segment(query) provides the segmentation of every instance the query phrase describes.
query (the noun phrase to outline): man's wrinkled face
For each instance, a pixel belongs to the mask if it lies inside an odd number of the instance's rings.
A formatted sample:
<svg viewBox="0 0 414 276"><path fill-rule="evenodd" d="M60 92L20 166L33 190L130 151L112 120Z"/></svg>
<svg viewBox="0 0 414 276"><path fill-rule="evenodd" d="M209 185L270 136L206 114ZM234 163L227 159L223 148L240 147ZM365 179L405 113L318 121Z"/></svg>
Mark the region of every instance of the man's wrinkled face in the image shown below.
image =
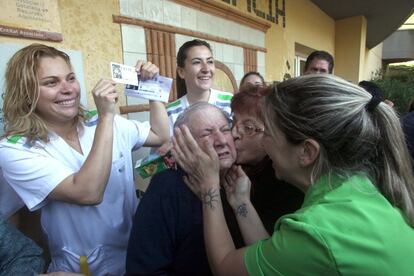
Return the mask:
<svg viewBox="0 0 414 276"><path fill-rule="evenodd" d="M236 152L234 142L231 131L231 124L222 113L222 112L213 107L207 107L209 108L204 108L193 114L189 122L189 129L196 140L199 144L206 140L208 140L214 148L218 156L221 170L230 168L236 160Z"/></svg>

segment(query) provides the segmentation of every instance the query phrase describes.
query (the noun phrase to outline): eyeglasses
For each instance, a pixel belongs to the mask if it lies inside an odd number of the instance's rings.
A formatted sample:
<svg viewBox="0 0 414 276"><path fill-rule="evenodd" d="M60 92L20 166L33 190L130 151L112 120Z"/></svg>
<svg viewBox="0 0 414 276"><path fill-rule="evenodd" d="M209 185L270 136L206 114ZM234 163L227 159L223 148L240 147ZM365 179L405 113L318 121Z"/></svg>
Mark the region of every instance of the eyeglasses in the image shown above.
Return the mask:
<svg viewBox="0 0 414 276"><path fill-rule="evenodd" d="M252 136L258 133L264 132L264 128L260 128L255 126L252 124L247 124L238 123L234 124L232 129L236 129L239 134L243 136Z"/></svg>

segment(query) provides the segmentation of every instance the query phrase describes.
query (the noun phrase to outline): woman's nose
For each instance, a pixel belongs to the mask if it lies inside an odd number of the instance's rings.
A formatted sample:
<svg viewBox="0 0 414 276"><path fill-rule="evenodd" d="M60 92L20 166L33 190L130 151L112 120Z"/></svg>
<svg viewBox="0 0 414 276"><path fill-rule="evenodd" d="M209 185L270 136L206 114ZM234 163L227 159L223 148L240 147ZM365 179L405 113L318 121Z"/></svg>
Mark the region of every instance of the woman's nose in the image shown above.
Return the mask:
<svg viewBox="0 0 414 276"><path fill-rule="evenodd" d="M233 126L232 129L232 135L234 139L240 139L240 135L238 131L236 126Z"/></svg>
<svg viewBox="0 0 414 276"><path fill-rule="evenodd" d="M64 79L61 83L61 92L66 93L71 92L72 90L72 84L69 82L65 80Z"/></svg>
<svg viewBox="0 0 414 276"><path fill-rule="evenodd" d="M205 72L208 71L209 71L209 64L207 62L203 62L202 65L201 70Z"/></svg>

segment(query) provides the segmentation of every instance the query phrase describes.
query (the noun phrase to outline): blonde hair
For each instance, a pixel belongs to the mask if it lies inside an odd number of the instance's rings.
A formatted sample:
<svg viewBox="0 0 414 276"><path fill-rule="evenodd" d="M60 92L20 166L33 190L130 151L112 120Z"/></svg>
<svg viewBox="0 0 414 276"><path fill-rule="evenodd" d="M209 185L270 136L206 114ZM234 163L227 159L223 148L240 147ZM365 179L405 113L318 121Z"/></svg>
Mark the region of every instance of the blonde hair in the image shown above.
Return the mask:
<svg viewBox="0 0 414 276"><path fill-rule="evenodd" d="M272 92L265 97L264 104L264 124L273 138L276 128L280 129L291 144L298 144L311 137L320 144L321 152L314 166L311 179L317 180L320 176L332 173L345 176L361 172L365 173L384 196L404 213L409 224L414 228L414 178L412 173L410 157L398 117L392 108L382 101L372 110L366 107L373 97L363 89L349 82L329 74L320 74L301 77L283 82L274 87Z"/></svg>
<svg viewBox="0 0 414 276"><path fill-rule="evenodd" d="M44 57L60 57L71 67L70 59L67 54L52 47L41 44L31 44L16 52L8 62L5 77L6 84L3 105L5 136L19 135L26 137L30 142L37 139L48 142L48 138L49 130L45 122L37 115L35 111L39 96L40 90L37 75L40 59ZM80 106L78 115L75 119L76 122L83 118L85 110Z"/></svg>

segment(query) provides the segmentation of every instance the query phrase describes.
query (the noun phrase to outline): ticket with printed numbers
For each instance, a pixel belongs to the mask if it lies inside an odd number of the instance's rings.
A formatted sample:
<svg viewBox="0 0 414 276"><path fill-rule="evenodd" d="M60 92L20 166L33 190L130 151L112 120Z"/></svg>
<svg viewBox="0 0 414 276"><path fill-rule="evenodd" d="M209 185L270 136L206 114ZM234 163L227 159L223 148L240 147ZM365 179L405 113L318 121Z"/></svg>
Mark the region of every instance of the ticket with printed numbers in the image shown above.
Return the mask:
<svg viewBox="0 0 414 276"><path fill-rule="evenodd" d="M127 96L144 98L146 99L160 101L168 103L170 90L174 79L161 76L158 75L152 79L143 81L139 80L138 85L131 85L127 84L125 87L125 93Z"/></svg>
<svg viewBox="0 0 414 276"><path fill-rule="evenodd" d="M112 79L117 82L120 83L132 85L138 85L139 80L138 79L138 75L136 71L135 67L112 62L110 63L111 67L111 71Z"/></svg>
<svg viewBox="0 0 414 276"><path fill-rule="evenodd" d="M169 94L172 86L173 80L172 78L163 77L158 75L152 79L144 81L140 80L140 75L136 72L135 67L121 64L113 62L111 62L111 74L113 80L119 83L126 84L125 89L125 93L127 96L136 97L165 102L167 103L169 99Z"/></svg>

